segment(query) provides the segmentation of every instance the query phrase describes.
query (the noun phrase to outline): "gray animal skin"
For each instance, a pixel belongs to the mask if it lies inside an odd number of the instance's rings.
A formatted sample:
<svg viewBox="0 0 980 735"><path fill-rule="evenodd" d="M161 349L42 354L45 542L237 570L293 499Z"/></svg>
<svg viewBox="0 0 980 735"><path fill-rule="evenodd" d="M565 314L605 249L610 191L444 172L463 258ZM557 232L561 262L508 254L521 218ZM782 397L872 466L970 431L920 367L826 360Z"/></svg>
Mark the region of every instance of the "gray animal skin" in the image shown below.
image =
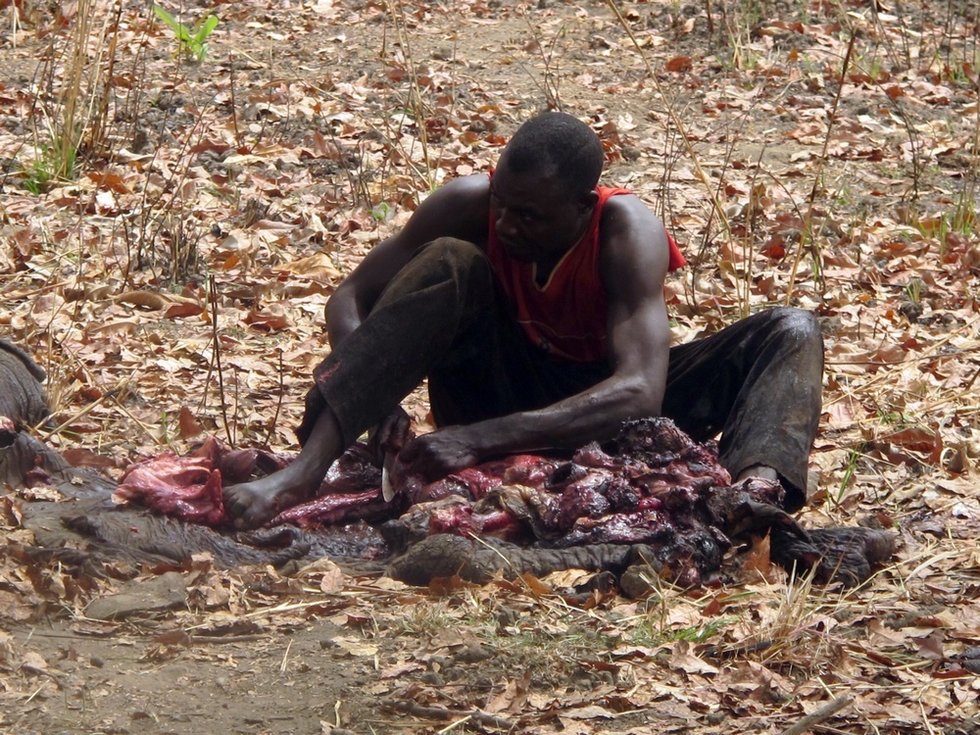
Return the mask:
<svg viewBox="0 0 980 735"><path fill-rule="evenodd" d="M187 563L196 552L209 552L217 566L230 567L246 564L298 565L329 555L349 572L376 575L382 572L381 557L389 555L391 547L376 529L363 523L310 530L285 525L241 534L175 520L111 501L116 482L89 469L72 467L61 455L29 432L49 415L41 383L45 373L24 351L0 339L0 481L12 488L44 485L58 489L66 499L56 502L33 502L22 505L23 525L34 532L35 544L28 553L86 567L95 573L104 560L125 560L136 564ZM510 579L527 572L539 576L558 569L577 568L609 572L620 577L625 593L640 596L650 588L626 582L656 576L685 581L672 567L687 551L718 547L708 566L717 570L729 538L770 533L773 560L790 569L813 570L817 581L855 585L866 581L874 566L887 560L894 551L894 536L888 532L863 528L803 530L792 517L772 504L755 502L744 487L719 488L706 504L712 520L712 538L679 535L680 545L617 544L601 543L563 548L521 547L494 539L477 540L450 535L410 538L406 552L390 562L388 574L411 584L427 584L437 577L454 576L482 584L499 574Z"/></svg>

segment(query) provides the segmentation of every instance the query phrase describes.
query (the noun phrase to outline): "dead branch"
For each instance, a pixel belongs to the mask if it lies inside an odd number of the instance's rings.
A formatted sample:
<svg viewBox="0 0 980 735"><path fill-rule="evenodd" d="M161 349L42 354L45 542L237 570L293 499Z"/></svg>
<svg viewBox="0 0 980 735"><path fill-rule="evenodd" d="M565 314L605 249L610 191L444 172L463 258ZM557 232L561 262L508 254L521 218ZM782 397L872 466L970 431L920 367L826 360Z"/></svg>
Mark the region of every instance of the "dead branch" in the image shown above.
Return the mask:
<svg viewBox="0 0 980 735"><path fill-rule="evenodd" d="M803 717L798 722L781 732L780 735L801 735L816 725L831 717L837 712L853 702L853 697L839 697L825 705L811 714Z"/></svg>
<svg viewBox="0 0 980 735"><path fill-rule="evenodd" d="M429 719L448 720L454 720L466 718L478 724L504 730L511 731L517 725L508 719L489 714L479 709L475 709L471 711L458 710L439 707L421 705L415 702L386 699L381 702L383 707L399 712Z"/></svg>

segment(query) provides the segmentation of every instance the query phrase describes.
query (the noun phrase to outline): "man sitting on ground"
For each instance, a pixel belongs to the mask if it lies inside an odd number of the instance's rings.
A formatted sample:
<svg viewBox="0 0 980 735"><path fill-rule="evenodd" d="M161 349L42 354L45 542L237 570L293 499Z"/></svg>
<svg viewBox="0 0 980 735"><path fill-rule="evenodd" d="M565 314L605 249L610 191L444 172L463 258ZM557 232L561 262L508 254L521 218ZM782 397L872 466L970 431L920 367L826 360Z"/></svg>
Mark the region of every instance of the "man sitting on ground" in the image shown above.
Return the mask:
<svg viewBox="0 0 980 735"><path fill-rule="evenodd" d="M818 425L823 364L822 340L816 320L807 312L783 307L760 312L702 340L672 348L663 290L667 270L683 266L684 258L658 218L631 192L597 186L604 159L601 143L589 126L566 114L551 111L525 122L506 146L494 172L455 179L426 198L399 233L379 243L332 295L326 311L332 352L316 369L299 435L303 451L287 468L262 479L224 489L227 507L242 528L260 526L285 507L310 497L335 459L365 431L377 425L376 436L411 471L433 480L492 457L521 452L571 448L612 438L626 419L665 415L699 441L720 433L720 459L733 477L779 479L786 491L787 509L798 510L805 498L807 458ZM393 448L408 420L398 403L426 377L436 430Z"/></svg>

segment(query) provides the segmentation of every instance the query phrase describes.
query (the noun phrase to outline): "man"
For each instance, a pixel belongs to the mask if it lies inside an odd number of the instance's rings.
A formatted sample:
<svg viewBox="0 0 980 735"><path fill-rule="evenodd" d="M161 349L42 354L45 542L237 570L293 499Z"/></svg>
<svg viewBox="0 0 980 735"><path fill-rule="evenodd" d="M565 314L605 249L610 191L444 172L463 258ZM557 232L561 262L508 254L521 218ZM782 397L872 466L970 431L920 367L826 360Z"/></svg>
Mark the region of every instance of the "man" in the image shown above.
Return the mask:
<svg viewBox="0 0 980 735"><path fill-rule="evenodd" d="M332 462L370 426L389 448L408 420L398 403L427 376L436 431L401 446L398 459L412 471L434 479L494 456L535 450L570 449L591 441L612 439L625 419L666 414L693 437L704 440L721 431L720 458L735 477L778 478L787 490L787 507L796 510L805 498L806 463L819 418L823 344L814 318L793 308L759 313L709 338L671 349L663 289L666 272L685 261L660 221L635 195L597 186L603 163L602 146L591 128L571 116L555 112L539 115L523 125L505 148L494 173L456 179L435 192L418 207L402 231L377 245L331 297L326 312L332 352L317 369L299 434L303 450L288 468L262 479L225 489L226 505L241 527L260 526L284 506L303 500L317 487Z"/></svg>

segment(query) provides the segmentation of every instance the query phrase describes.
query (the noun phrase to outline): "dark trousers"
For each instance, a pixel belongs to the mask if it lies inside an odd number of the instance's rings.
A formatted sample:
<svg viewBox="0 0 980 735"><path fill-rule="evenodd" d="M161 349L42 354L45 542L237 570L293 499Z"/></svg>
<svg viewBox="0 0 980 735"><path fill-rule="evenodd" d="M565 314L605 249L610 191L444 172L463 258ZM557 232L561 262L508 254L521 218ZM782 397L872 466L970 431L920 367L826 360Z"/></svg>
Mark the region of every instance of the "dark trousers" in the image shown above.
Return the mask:
<svg viewBox="0 0 980 735"><path fill-rule="evenodd" d="M467 424L516 412L541 408L588 388L613 374L609 362L579 363L552 359L525 339L500 293L487 258L476 245L444 237L423 247L386 288L369 317L314 370L315 384L307 396L306 413L298 432L302 443L325 405L331 407L347 445L390 413L406 395L428 375L431 409L438 425ZM672 348L662 413L695 438L703 441L721 432L720 459L733 475L757 463L775 468L787 489L787 505L796 510L803 503L808 457L819 419L823 360L822 340L815 318L805 311L777 307L754 315L711 336Z"/></svg>

